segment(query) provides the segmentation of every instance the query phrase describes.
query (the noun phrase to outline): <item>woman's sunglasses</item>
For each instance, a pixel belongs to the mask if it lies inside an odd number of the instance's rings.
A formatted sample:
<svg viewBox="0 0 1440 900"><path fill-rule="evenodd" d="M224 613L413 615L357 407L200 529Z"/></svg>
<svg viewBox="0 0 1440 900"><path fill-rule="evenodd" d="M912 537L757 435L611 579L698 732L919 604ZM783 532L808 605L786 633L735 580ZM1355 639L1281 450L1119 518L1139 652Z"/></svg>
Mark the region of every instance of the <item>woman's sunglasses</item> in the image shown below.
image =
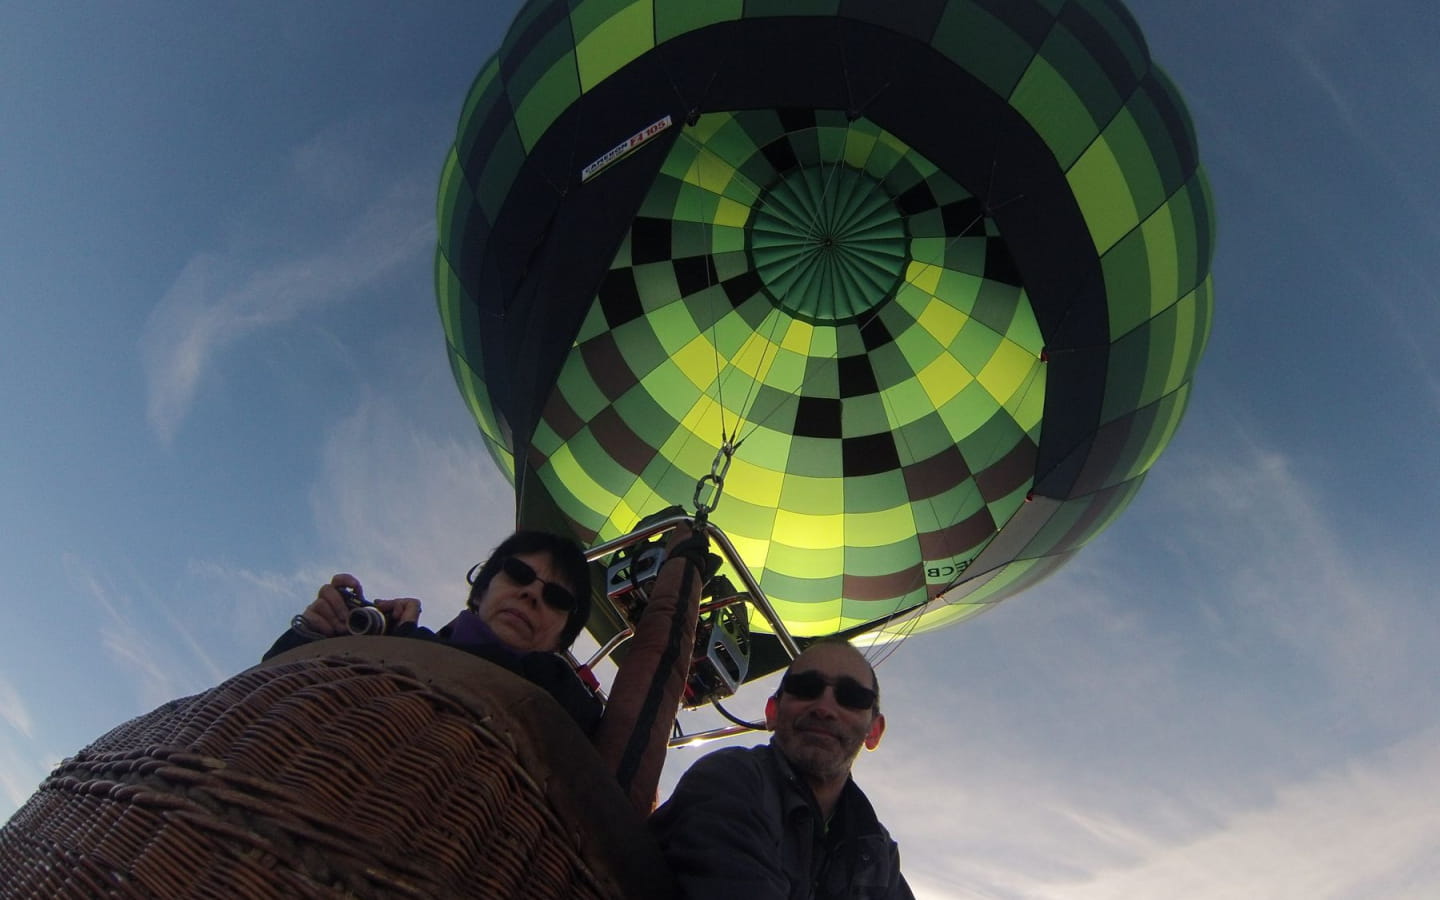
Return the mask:
<svg viewBox="0 0 1440 900"><path fill-rule="evenodd" d="M507 577L517 585L523 587L538 581L542 584L541 596L546 605L560 612L571 613L577 608L577 600L570 591L553 582L548 582L540 578L532 567L520 559L513 557L508 557L501 561L501 569Z"/></svg>
<svg viewBox="0 0 1440 900"><path fill-rule="evenodd" d="M854 710L873 710L878 698L877 692L844 675L832 680L815 671L804 671L787 674L782 680L780 690L801 700L813 700L819 698L827 686L833 686L835 699L841 706Z"/></svg>

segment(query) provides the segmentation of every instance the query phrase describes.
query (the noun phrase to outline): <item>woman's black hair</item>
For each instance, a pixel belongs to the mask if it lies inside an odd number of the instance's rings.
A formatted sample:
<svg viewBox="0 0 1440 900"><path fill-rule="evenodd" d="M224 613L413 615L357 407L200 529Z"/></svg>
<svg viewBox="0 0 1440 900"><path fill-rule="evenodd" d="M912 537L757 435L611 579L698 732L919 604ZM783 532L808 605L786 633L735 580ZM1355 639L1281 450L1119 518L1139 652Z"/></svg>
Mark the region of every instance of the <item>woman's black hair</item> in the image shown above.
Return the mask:
<svg viewBox="0 0 1440 900"><path fill-rule="evenodd" d="M521 530L514 533L495 548L485 562L471 568L468 578L472 586L467 601L467 608L476 612L481 598L506 558L527 553L546 552L559 574L571 587L577 601L576 609L570 613L561 635L559 650L567 650L588 620L591 604L591 583L590 568L581 546L568 538L546 532Z"/></svg>

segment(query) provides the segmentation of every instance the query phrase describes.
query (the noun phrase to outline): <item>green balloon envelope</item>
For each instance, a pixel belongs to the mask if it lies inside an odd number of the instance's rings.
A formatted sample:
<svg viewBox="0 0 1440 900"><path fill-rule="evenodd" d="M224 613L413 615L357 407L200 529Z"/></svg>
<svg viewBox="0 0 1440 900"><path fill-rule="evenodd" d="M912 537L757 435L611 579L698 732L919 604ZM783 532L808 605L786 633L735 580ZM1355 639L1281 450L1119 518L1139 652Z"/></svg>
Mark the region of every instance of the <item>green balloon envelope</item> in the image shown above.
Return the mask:
<svg viewBox="0 0 1440 900"><path fill-rule="evenodd" d="M725 442L738 443L712 520L732 538L793 635L892 635L954 623L1050 575L1125 508L1182 418L1212 317L1213 208L1185 107L1122 5L1108 0L896 0L886 3L827 0L575 0L527 3L470 91L441 183L436 287L455 378L497 463L516 486L518 523L564 530L589 543L625 534L642 515L691 500Z"/></svg>

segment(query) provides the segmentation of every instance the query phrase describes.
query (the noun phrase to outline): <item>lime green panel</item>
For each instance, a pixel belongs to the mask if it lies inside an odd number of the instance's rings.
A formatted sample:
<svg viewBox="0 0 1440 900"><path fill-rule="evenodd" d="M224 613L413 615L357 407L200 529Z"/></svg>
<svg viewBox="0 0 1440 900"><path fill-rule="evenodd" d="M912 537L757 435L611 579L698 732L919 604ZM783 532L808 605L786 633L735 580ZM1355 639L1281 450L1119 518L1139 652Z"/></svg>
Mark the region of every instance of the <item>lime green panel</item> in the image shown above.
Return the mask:
<svg viewBox="0 0 1440 900"><path fill-rule="evenodd" d="M853 574L863 576L884 576L895 573L895 559L907 559L920 560L920 551L918 540L910 535L896 542L873 546L857 543L846 548L846 570Z"/></svg>
<svg viewBox="0 0 1440 900"><path fill-rule="evenodd" d="M898 469L877 474L850 477L845 480L843 496L844 511L850 514L870 514L873 518L853 520L864 524L866 532L873 535L895 535L913 527L913 520L908 509L904 476ZM868 543L870 539L861 537L860 543Z"/></svg>
<svg viewBox="0 0 1440 900"><path fill-rule="evenodd" d="M928 533L946 529L971 517L985 506L984 499L973 479L966 479L950 489L912 505L911 510L914 517L914 526L917 533Z"/></svg>
<svg viewBox="0 0 1440 900"><path fill-rule="evenodd" d="M1101 422L1109 422L1128 414L1141 405L1140 398L1144 385L1146 368L1149 358L1149 330L1147 322L1133 329L1113 343L1109 352L1107 364L1107 383L1101 415Z"/></svg>
<svg viewBox="0 0 1440 900"><path fill-rule="evenodd" d="M583 467L563 449L551 458L539 470L538 475L547 492L566 510L566 515L577 522L580 528L593 533L599 531L619 499L606 493L601 487L588 477Z"/></svg>
<svg viewBox="0 0 1440 900"><path fill-rule="evenodd" d="M609 401L600 390L588 371L582 359L577 355L571 355L556 382L556 387L569 405L582 419L587 421L593 418L600 410L609 405Z"/></svg>
<svg viewBox="0 0 1440 900"><path fill-rule="evenodd" d="M793 474L793 470L785 475L780 501L782 508L807 515L820 516L838 515L845 512L844 497L841 491L837 490L839 483L836 478L824 477L809 477ZM796 442L799 446L805 439L796 438Z"/></svg>
<svg viewBox="0 0 1440 900"><path fill-rule="evenodd" d="M1100 129L1076 91L1046 59L1037 56L1026 70L1010 99L1012 104L1027 120L1049 147L1061 169L1069 169L1094 140Z"/></svg>
<svg viewBox="0 0 1440 900"><path fill-rule="evenodd" d="M1161 452L1169 443L1178 427L1188 403L1191 387L1187 384L1163 398L1155 404L1155 426L1147 435L1147 439L1136 451L1134 461L1128 470L1130 478L1136 477L1148 471L1158 458ZM1122 478L1115 481L1129 480Z"/></svg>
<svg viewBox="0 0 1440 900"><path fill-rule="evenodd" d="M743 15L744 0L708 0L700 4L693 0L654 0L655 10L655 29L657 42L666 41L681 34L720 22L738 19Z"/></svg>
<svg viewBox="0 0 1440 900"><path fill-rule="evenodd" d="M1193 374L1196 370L1208 343L1214 316L1214 286L1212 278L1207 277L1193 293L1196 299L1195 318L1195 328L1199 338L1194 342L1191 358L1187 361L1186 371Z"/></svg>
<svg viewBox="0 0 1440 900"><path fill-rule="evenodd" d="M1138 224L1138 217L1123 171L1104 136L1096 140L1068 172L1067 179L1087 224L1097 252L1104 254L1128 232Z"/></svg>
<svg viewBox="0 0 1440 900"><path fill-rule="evenodd" d="M606 505L600 508L608 512L616 499L612 491L597 486L627 483L632 477L631 473L620 465L601 445L589 428L584 428L566 442L566 448L574 457L579 466L584 470L586 477L597 485L596 496L604 498Z"/></svg>
<svg viewBox="0 0 1440 900"><path fill-rule="evenodd" d="M1172 307L1150 320L1146 329L1147 333L1148 355L1140 398L1141 405L1152 402L1166 392L1166 384L1170 370L1170 360L1176 351L1177 331L1176 307Z"/></svg>
<svg viewBox="0 0 1440 900"><path fill-rule="evenodd" d="M1151 314L1157 313L1175 301L1183 292L1176 246L1176 232L1171 214L1171 208L1168 202L1142 223L1140 231L1145 247L1149 277L1150 296L1148 305Z"/></svg>
<svg viewBox="0 0 1440 900"><path fill-rule="evenodd" d="M636 0L580 0L580 2L569 2L570 10L570 25L574 40L577 47L598 28L610 21L617 15L627 10Z"/></svg>
<svg viewBox="0 0 1440 900"><path fill-rule="evenodd" d="M653 13L650 0L634 0L622 10L607 19L577 43L576 50L582 90L588 91L607 77L654 46ZM590 4L582 4L581 11Z"/></svg>
<svg viewBox="0 0 1440 900"><path fill-rule="evenodd" d="M1100 67L1090 52L1069 29L1059 24L1051 30L1039 53L1069 86L1086 108L1090 122L1108 123L1122 104L1122 99L1108 76Z"/></svg>
<svg viewBox="0 0 1440 900"><path fill-rule="evenodd" d="M1201 320L1197 310L1197 299L1194 293L1179 300L1173 308L1175 339L1169 359L1157 360L1160 366L1165 367L1161 390L1167 393L1177 389L1193 375L1188 365L1189 361L1196 358L1195 345L1204 339L1198 331Z"/></svg>
<svg viewBox="0 0 1440 900"><path fill-rule="evenodd" d="M531 150L554 121L580 94L580 89L574 53L564 54L539 80L516 106L515 118L520 137L527 153Z"/></svg>
<svg viewBox="0 0 1440 900"><path fill-rule="evenodd" d="M1124 173L1129 190L1139 216L1144 217L1150 215L1166 198L1165 187L1146 140L1133 116L1126 110L1122 110L1106 128L1105 135L1108 144Z"/></svg>
<svg viewBox="0 0 1440 900"><path fill-rule="evenodd" d="M1101 260L1109 317L1109 332L1112 340L1118 339L1143 323L1152 315L1152 285L1146 241L1142 229L1129 233L1105 253Z"/></svg>
<svg viewBox="0 0 1440 900"><path fill-rule="evenodd" d="M1010 28L973 2L953 2L947 4L932 42L935 48L1003 97L1009 97L1028 66L1034 54L1032 48Z"/></svg>

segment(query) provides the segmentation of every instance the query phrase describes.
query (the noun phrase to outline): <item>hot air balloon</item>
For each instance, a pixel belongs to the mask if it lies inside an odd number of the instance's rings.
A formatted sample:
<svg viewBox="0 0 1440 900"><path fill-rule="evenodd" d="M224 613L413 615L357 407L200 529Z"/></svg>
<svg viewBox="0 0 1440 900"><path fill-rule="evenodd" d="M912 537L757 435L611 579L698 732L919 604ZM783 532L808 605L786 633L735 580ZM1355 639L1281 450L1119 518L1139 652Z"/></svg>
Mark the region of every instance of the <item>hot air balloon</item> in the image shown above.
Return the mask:
<svg viewBox="0 0 1440 900"><path fill-rule="evenodd" d="M647 512L704 497L773 608L780 625L750 616L755 632L888 638L956 623L1049 576L1124 510L1180 423L1212 320L1213 208L1188 114L1173 84L1152 62L1138 25L1117 0L532 0L472 84L441 181L436 275L438 302L455 379L499 468L514 482L520 524L564 530L593 545L627 533ZM598 612L590 626L602 641L622 624ZM752 666L752 678L784 660Z"/></svg>

